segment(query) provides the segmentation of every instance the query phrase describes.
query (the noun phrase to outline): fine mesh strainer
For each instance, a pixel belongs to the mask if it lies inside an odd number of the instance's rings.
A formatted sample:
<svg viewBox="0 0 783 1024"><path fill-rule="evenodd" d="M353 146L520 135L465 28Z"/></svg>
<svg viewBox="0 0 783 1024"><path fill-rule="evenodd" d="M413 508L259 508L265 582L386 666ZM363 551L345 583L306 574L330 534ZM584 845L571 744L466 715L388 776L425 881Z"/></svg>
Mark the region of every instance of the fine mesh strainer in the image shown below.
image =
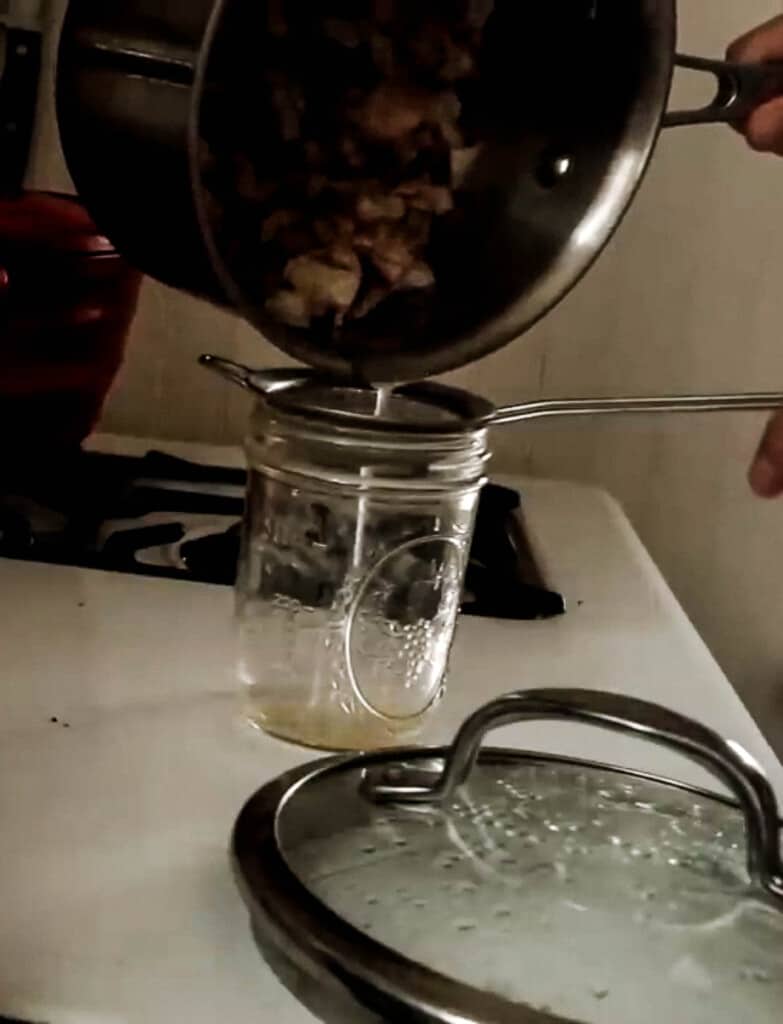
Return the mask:
<svg viewBox="0 0 783 1024"><path fill-rule="evenodd" d="M246 805L236 827L233 850L236 871L261 948L282 979L322 1021L374 1021L620 1024L778 1022L783 998L783 875L778 812L772 789L749 755L702 726L645 702L590 691L536 691L503 697L471 716L449 750L414 750L322 762L290 773L265 787ZM638 735L680 751L710 770L733 793L733 800L609 766L479 747L486 731L515 721L546 718L585 722Z"/></svg>

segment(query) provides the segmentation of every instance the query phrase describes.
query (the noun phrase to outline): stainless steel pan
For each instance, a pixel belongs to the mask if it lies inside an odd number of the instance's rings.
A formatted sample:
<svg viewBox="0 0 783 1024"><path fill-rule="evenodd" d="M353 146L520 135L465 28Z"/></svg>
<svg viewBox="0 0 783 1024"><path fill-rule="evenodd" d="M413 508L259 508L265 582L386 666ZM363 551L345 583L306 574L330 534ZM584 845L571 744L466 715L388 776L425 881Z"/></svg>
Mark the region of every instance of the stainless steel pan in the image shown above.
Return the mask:
<svg viewBox="0 0 783 1024"><path fill-rule="evenodd" d="M230 13L239 60L254 52L237 30L262 0L71 0L62 39L58 86L60 126L64 149L78 190L101 227L127 257L151 276L210 300L235 307L281 349L322 371L380 382L416 380L466 364L508 344L555 305L589 268L619 223L645 173L661 127L741 120L763 99L783 92L783 71L778 67L743 67L676 55L676 0L548 0L544 3L497 0L502 31L496 32L493 66L496 130L466 181L458 225L446 228L432 255L438 286L423 307L352 322L336 347L310 332L280 326L254 300L210 232L199 166L199 129L203 98L215 89L213 53ZM701 110L666 111L675 65L715 76L719 87L714 101ZM246 117L253 117L253 97L246 97Z"/></svg>

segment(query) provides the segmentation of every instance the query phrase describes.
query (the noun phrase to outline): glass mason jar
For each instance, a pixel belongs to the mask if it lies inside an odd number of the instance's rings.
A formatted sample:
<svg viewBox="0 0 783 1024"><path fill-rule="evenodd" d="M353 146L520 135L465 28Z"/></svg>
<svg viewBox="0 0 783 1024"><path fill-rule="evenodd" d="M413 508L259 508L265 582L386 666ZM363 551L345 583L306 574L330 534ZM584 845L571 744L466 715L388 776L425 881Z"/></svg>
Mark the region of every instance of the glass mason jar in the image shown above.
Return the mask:
<svg viewBox="0 0 783 1024"><path fill-rule="evenodd" d="M238 582L239 668L247 717L266 732L304 745L332 750L380 748L415 737L441 698L456 623L478 501L488 456L485 417L491 407L463 392L434 385L408 387L386 393L368 388L326 385L305 374L270 392L257 403L247 444L249 479L242 554Z"/></svg>

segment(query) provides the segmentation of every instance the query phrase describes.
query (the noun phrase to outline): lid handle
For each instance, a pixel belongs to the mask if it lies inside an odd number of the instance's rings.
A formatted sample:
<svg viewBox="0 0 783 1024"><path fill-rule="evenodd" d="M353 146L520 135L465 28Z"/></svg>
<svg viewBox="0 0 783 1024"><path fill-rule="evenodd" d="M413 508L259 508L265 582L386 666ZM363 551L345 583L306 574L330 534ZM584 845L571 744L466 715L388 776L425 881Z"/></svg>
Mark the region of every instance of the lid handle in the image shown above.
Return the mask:
<svg viewBox="0 0 783 1024"><path fill-rule="evenodd" d="M445 766L434 782L425 780L421 772L410 774L403 768L369 771L363 785L364 794L379 802L412 803L436 803L448 800L467 780L477 760L484 737L490 730L527 720L559 720L596 725L614 731L634 734L683 754L709 771L728 787L737 798L744 813L748 840L748 868L751 878L776 897L783 897L783 866L781 862L779 813L774 791L758 763L737 743L726 740L709 728L661 706L633 698L590 690L543 690L510 693L478 709L461 727L446 758Z"/></svg>

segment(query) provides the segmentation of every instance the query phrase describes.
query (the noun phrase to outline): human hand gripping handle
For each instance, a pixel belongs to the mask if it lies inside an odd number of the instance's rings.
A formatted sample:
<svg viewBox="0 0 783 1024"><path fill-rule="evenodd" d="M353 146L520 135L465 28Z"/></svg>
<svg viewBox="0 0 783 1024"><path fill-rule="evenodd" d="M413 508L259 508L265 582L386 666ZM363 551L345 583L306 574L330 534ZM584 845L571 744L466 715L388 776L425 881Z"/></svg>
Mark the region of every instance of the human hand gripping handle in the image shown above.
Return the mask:
<svg viewBox="0 0 783 1024"><path fill-rule="evenodd" d="M783 96L773 96L762 103L747 117L737 125L745 136L750 146L757 151L783 156ZM730 61L739 64L763 64L783 60L783 16L779 16L746 34L729 46L727 56Z"/></svg>
<svg viewBox="0 0 783 1024"><path fill-rule="evenodd" d="M777 497L783 494L783 412L775 415L769 423L750 471L751 486L759 496L769 498ZM737 126L753 149L759 152L783 156L783 97L779 96L765 101ZM783 16L779 16L743 36L732 44L727 51L729 60L740 63L764 63L783 60Z"/></svg>

